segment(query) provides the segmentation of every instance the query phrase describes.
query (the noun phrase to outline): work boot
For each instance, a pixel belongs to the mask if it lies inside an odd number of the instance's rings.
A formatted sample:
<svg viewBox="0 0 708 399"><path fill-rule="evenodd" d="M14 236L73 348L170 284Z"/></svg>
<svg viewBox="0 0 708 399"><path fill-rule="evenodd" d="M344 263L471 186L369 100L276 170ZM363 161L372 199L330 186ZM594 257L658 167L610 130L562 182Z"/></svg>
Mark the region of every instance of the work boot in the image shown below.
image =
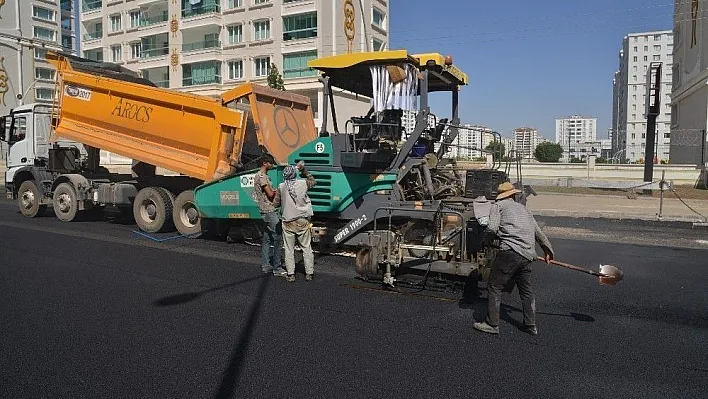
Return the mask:
<svg viewBox="0 0 708 399"><path fill-rule="evenodd" d="M306 281L312 281L313 279L313 274L306 274Z"/></svg>
<svg viewBox="0 0 708 399"><path fill-rule="evenodd" d="M286 281L292 283L296 281L295 276L294 274L288 274L286 277Z"/></svg>
<svg viewBox="0 0 708 399"><path fill-rule="evenodd" d="M473 326L474 329L483 332L493 334L499 334L499 327L497 326L492 326L488 324L485 322L475 322Z"/></svg>

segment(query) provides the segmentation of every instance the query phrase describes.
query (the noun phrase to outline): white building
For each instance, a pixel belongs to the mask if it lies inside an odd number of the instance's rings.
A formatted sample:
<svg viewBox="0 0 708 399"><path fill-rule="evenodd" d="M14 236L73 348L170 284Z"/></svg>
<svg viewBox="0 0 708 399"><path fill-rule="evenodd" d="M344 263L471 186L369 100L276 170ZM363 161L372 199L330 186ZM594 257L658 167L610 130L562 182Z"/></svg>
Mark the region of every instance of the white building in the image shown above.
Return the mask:
<svg viewBox="0 0 708 399"><path fill-rule="evenodd" d="M573 115L567 117L556 119L556 123L555 142L562 146L564 153L564 158L568 159L568 155L573 156L573 154L579 151L578 147L580 143L593 142L597 141L597 119L592 117L587 117L579 115Z"/></svg>
<svg viewBox="0 0 708 399"><path fill-rule="evenodd" d="M708 148L705 132L708 127L708 55L707 51L708 37L708 16L705 2L675 2L673 40L674 47L673 56L673 89L671 93L672 106L671 121L671 163L702 165L705 166L708 161Z"/></svg>
<svg viewBox="0 0 708 399"><path fill-rule="evenodd" d="M523 159L533 159L535 150L538 144L544 141L535 128L529 127L521 127L513 130L513 139L514 143L513 147L516 156L520 156Z"/></svg>
<svg viewBox="0 0 708 399"><path fill-rule="evenodd" d="M283 76L286 89L311 98L316 124L320 126L319 113L323 106L323 95L316 71L307 68L307 62L315 58L348 52L380 50L387 48L389 27L389 0L330 0L324 1L300 0L82 0L81 16L82 50L84 57L118 63L137 71L157 85L203 95L216 95L247 81L265 84L271 63L275 64ZM340 128L352 116L363 116L370 107L369 100L338 91L335 101ZM354 29L345 32L344 25L353 11Z"/></svg>
<svg viewBox="0 0 708 399"><path fill-rule="evenodd" d="M645 115L647 104L647 74L651 63L662 63L661 88L661 112L657 119L656 142L655 153L657 160L668 160L669 154L671 112L670 97L672 84L673 36L672 31L655 31L630 34L624 37L622 48L619 54L619 69L615 74L613 86L613 155L635 162L642 160L645 155L647 120Z"/></svg>
<svg viewBox="0 0 708 399"><path fill-rule="evenodd" d="M46 50L52 50L74 53L76 44L74 32L73 0L24 0L0 1L0 81L5 81L0 86L0 115L7 115L10 109L23 104L35 102L51 102L54 98L54 85L55 69L45 60Z"/></svg>

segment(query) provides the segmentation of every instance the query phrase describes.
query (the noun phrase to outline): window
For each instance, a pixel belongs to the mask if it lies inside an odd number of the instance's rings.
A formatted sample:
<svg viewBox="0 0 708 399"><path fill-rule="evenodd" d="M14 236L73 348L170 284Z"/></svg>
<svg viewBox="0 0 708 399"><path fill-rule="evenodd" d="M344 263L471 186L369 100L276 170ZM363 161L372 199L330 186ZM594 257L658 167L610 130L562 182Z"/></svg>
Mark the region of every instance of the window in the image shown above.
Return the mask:
<svg viewBox="0 0 708 399"><path fill-rule="evenodd" d="M634 62L637 62L638 61L638 57L636 56L634 56L633 59Z"/></svg>
<svg viewBox="0 0 708 399"><path fill-rule="evenodd" d="M373 38L372 43L372 47L373 51L380 51L384 50L384 44L382 41L375 38Z"/></svg>
<svg viewBox="0 0 708 399"><path fill-rule="evenodd" d="M131 11L130 14L130 26L131 28L135 28L139 27L140 23L140 12L138 11Z"/></svg>
<svg viewBox="0 0 708 399"><path fill-rule="evenodd" d="M254 4L262 4L270 2L270 0L254 0Z"/></svg>
<svg viewBox="0 0 708 399"><path fill-rule="evenodd" d="M62 47L66 48L67 49L73 49L73 41L71 36L66 35L62 35Z"/></svg>
<svg viewBox="0 0 708 399"><path fill-rule="evenodd" d="M656 34L658 35L654 35L654 40L657 41L661 40L661 34Z"/></svg>
<svg viewBox="0 0 708 399"><path fill-rule="evenodd" d="M643 59L643 61L648 61L648 57L646 56L644 56Z"/></svg>
<svg viewBox="0 0 708 399"><path fill-rule="evenodd" d="M653 47L654 51L661 51L661 45L654 45Z"/></svg>
<svg viewBox="0 0 708 399"><path fill-rule="evenodd" d="M50 41L56 41L56 31L49 29L48 29L41 27L34 27L34 38Z"/></svg>
<svg viewBox="0 0 708 399"><path fill-rule="evenodd" d="M46 59L46 55L48 50L46 49L36 48L35 46L34 53L34 57L37 59L42 59L42 60Z"/></svg>
<svg viewBox="0 0 708 399"><path fill-rule="evenodd" d="M634 133L631 134L631 139L635 139L636 138L636 134Z"/></svg>
<svg viewBox="0 0 708 399"><path fill-rule="evenodd" d="M53 100L54 98L54 90L50 88L36 88L35 91L35 96L37 100Z"/></svg>
<svg viewBox="0 0 708 399"><path fill-rule="evenodd" d="M121 30L121 16L120 14L116 14L111 16L110 15L111 29L112 32L116 32Z"/></svg>
<svg viewBox="0 0 708 399"><path fill-rule="evenodd" d="M53 69L43 68L36 68L35 71L35 78L37 79L50 80L54 80L55 75L55 71Z"/></svg>
<svg viewBox="0 0 708 399"><path fill-rule="evenodd" d="M653 61L660 61L660 55L654 55L653 57Z"/></svg>
<svg viewBox="0 0 708 399"><path fill-rule="evenodd" d="M633 81L635 81L636 83L637 79L637 75L633 75Z"/></svg>
<svg viewBox="0 0 708 399"><path fill-rule="evenodd" d="M671 43L669 43L666 45L668 50L673 50L673 44Z"/></svg>
<svg viewBox="0 0 708 399"><path fill-rule="evenodd" d="M265 20L261 21L254 21L254 40L265 40L270 38L270 20Z"/></svg>
<svg viewBox="0 0 708 399"><path fill-rule="evenodd" d="M377 8L373 8L373 10L372 21L374 25L382 29L386 29L385 22L385 14Z"/></svg>
<svg viewBox="0 0 708 399"><path fill-rule="evenodd" d="M188 86L206 84L221 83L221 77L219 73L221 69L221 63L217 61L208 61L199 63L183 65L183 86Z"/></svg>
<svg viewBox="0 0 708 399"><path fill-rule="evenodd" d="M283 40L285 41L299 39L309 38L317 36L317 16L316 12L283 17Z"/></svg>
<svg viewBox="0 0 708 399"><path fill-rule="evenodd" d="M637 72L637 66L635 66L637 65L633 66L633 72Z"/></svg>
<svg viewBox="0 0 708 399"><path fill-rule="evenodd" d="M665 139L669 139L670 137L670 133L666 132L668 133L664 133L664 137Z"/></svg>
<svg viewBox="0 0 708 399"><path fill-rule="evenodd" d="M638 40L638 37L634 36L636 37L633 37L633 42L635 42L635 44Z"/></svg>
<svg viewBox="0 0 708 399"><path fill-rule="evenodd" d="M644 46L643 50L644 48L644 51L648 51L648 46Z"/></svg>
<svg viewBox="0 0 708 399"><path fill-rule="evenodd" d="M122 61L122 50L120 45L113 45L115 46L111 46L112 60L114 62L118 62Z"/></svg>
<svg viewBox="0 0 708 399"><path fill-rule="evenodd" d="M633 49L634 52L637 52L638 51L638 47L636 46L634 46Z"/></svg>
<svg viewBox="0 0 708 399"><path fill-rule="evenodd" d="M256 77L264 77L268 75L270 64L270 57L260 57L254 59L254 68Z"/></svg>
<svg viewBox="0 0 708 399"><path fill-rule="evenodd" d="M633 104L632 106L632 110L636 110L637 109L636 104Z"/></svg>
<svg viewBox="0 0 708 399"><path fill-rule="evenodd" d="M308 60L309 61L317 58L317 51L310 51L306 52L285 54L283 56L283 78L295 78L311 76L317 76L317 71L307 67Z"/></svg>
<svg viewBox="0 0 708 399"><path fill-rule="evenodd" d="M52 22L56 21L56 15L55 11L51 10L41 7L33 6L33 16L36 18L48 21L52 21Z"/></svg>
<svg viewBox="0 0 708 399"><path fill-rule="evenodd" d="M228 0L228 8L232 9L234 8L238 8L243 6L243 1L241 0Z"/></svg>
<svg viewBox="0 0 708 399"><path fill-rule="evenodd" d="M231 44L241 43L243 40L243 29L242 25L238 24L240 25L235 25L227 27L228 35L228 43Z"/></svg>
<svg viewBox="0 0 708 399"><path fill-rule="evenodd" d="M229 79L233 80L237 79L241 79L244 77L243 68L243 61L238 60L240 61L232 61L228 62L228 73Z"/></svg>
<svg viewBox="0 0 708 399"><path fill-rule="evenodd" d="M136 43L131 43L131 57L132 59L136 59L140 58L141 54L141 42L134 42Z"/></svg>

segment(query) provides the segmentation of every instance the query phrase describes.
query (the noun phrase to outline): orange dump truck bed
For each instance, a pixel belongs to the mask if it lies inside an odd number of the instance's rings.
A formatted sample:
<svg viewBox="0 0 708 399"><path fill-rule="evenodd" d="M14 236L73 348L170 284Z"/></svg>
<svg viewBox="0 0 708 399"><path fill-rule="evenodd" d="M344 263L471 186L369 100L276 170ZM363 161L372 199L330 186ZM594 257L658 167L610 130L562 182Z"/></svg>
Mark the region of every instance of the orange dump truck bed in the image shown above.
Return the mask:
<svg viewBox="0 0 708 399"><path fill-rule="evenodd" d="M264 150L274 156L279 163L287 162L288 154L317 137L309 98L248 83L226 92L219 98L194 95L114 78L82 63L81 59L50 52L46 58L56 67L58 75L58 112L55 130L56 135L205 181L227 176L242 169L244 145L249 149L249 159L259 156Z"/></svg>

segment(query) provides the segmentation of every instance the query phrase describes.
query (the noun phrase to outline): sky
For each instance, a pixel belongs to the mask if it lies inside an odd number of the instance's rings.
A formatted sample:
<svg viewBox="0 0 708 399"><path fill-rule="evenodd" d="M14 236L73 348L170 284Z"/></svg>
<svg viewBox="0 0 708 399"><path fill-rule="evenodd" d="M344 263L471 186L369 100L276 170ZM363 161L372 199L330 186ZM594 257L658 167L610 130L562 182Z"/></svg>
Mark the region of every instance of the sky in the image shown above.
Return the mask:
<svg viewBox="0 0 708 399"><path fill-rule="evenodd" d="M619 65L619 54L624 36L630 33L673 29L673 0L509 0L491 1L469 0L390 0L390 49L405 49L412 53L435 52L451 55L455 64L468 74L470 83L460 92L460 118L463 123L483 124L509 137L513 128L524 126L534 127L546 138L555 140L555 119L577 113L598 118L597 139L607 138L612 116L612 78ZM431 101L432 111L440 118L450 116L449 98L437 94Z"/></svg>

